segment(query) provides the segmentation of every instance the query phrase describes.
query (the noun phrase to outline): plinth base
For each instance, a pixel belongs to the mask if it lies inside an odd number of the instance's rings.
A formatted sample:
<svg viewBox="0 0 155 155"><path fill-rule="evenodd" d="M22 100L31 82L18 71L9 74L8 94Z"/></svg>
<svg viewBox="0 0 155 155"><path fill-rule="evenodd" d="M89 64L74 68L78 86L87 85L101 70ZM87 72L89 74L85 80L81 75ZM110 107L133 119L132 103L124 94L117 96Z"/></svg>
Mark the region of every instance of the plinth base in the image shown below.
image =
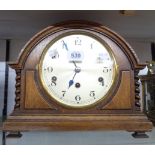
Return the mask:
<svg viewBox="0 0 155 155"><path fill-rule="evenodd" d="M151 131L153 126L152 127L152 123L148 120L146 116L142 114L134 115L120 114L116 115L112 114L106 115L62 115L42 116L37 116L39 115L31 116L9 116L7 120L3 123L3 131L27 131L36 130L41 131L46 130L44 131L50 130L54 130L58 131L61 130L66 131L70 131L77 130L75 131L84 130L126 130L132 132L138 131L141 132Z"/></svg>

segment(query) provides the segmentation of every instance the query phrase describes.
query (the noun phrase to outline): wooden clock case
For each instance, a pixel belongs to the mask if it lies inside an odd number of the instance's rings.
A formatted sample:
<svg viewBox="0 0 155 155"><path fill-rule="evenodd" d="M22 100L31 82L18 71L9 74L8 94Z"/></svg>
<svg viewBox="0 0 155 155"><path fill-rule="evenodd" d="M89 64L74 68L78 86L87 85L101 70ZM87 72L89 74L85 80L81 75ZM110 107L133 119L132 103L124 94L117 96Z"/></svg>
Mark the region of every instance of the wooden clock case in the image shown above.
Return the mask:
<svg viewBox="0 0 155 155"><path fill-rule="evenodd" d="M152 128L152 124L142 112L140 109L139 99L140 100L139 92L140 94L138 74L139 70L144 68L144 64L140 64L136 55L133 50L124 39L114 32L107 28L99 24L85 21L68 21L48 27L37 34L28 42L22 50L17 62L9 63L10 67L16 70L15 101L15 105L12 113L3 124L3 131L17 131L40 130L111 130L123 130L141 132L150 131ZM41 84L39 81L38 66L41 55L44 49L50 41L59 35L69 31L81 30L81 29L99 36L109 45L113 52L118 66L118 75L112 90L107 98L96 105L88 108L71 108L65 107L52 100L43 89Z"/></svg>

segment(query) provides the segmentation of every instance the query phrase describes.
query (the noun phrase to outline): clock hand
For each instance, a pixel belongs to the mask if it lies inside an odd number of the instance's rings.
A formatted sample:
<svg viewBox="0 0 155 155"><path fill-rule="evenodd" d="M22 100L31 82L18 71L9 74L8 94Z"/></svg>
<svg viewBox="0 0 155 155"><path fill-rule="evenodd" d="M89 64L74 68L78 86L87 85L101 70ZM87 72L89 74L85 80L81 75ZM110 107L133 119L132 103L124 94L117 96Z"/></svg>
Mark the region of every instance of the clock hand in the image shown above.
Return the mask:
<svg viewBox="0 0 155 155"><path fill-rule="evenodd" d="M74 60L73 63L75 67L75 69L78 68Z"/></svg>
<svg viewBox="0 0 155 155"><path fill-rule="evenodd" d="M75 66L75 71L74 69L75 73L72 79L73 80L69 80L69 85L68 90L74 83L74 79L76 75L76 74L81 72L81 68L76 66L76 64L73 60L73 62Z"/></svg>
<svg viewBox="0 0 155 155"><path fill-rule="evenodd" d="M77 73L76 71L72 79L73 80L69 80L69 85L68 90L74 83L74 79Z"/></svg>
<svg viewBox="0 0 155 155"><path fill-rule="evenodd" d="M69 51L68 47L64 40L62 41L63 43L63 48L64 46L66 50Z"/></svg>

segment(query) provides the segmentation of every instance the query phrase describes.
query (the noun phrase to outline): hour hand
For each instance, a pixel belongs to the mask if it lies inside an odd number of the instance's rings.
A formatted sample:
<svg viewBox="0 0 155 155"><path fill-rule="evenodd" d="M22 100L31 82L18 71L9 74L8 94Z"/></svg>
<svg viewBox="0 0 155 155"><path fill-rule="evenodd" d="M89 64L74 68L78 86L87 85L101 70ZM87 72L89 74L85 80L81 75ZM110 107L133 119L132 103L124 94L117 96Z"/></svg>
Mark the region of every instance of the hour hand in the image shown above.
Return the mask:
<svg viewBox="0 0 155 155"><path fill-rule="evenodd" d="M69 80L69 84L68 89L74 84L74 79L76 75L76 71L72 79L73 80Z"/></svg>
<svg viewBox="0 0 155 155"><path fill-rule="evenodd" d="M75 81L71 80L70 79L68 89L75 83L73 82Z"/></svg>

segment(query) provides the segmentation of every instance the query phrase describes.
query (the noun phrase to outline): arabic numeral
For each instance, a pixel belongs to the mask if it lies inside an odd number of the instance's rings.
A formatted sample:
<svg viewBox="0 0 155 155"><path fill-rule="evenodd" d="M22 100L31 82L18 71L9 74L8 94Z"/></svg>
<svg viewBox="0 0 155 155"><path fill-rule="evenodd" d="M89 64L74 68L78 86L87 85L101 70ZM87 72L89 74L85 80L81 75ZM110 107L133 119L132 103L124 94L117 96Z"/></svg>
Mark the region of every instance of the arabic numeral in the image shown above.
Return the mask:
<svg viewBox="0 0 155 155"><path fill-rule="evenodd" d="M43 71L46 71L50 73L51 72L53 72L53 68L52 67L48 67L43 69L45 70Z"/></svg>
<svg viewBox="0 0 155 155"><path fill-rule="evenodd" d="M104 66L103 73L107 73L111 71L111 69L107 67L105 67Z"/></svg>
<svg viewBox="0 0 155 155"><path fill-rule="evenodd" d="M75 41L75 45L81 45L81 41L82 42L78 36Z"/></svg>
<svg viewBox="0 0 155 155"><path fill-rule="evenodd" d="M94 42L90 44L90 49L93 49L94 43Z"/></svg>
<svg viewBox="0 0 155 155"><path fill-rule="evenodd" d="M51 79L51 86L56 86L57 77L55 76L54 75Z"/></svg>
<svg viewBox="0 0 155 155"><path fill-rule="evenodd" d="M78 104L79 102L81 99L81 98L78 94L76 97L75 95L75 100L76 100Z"/></svg>
<svg viewBox="0 0 155 155"><path fill-rule="evenodd" d="M90 95L89 93L90 97L93 97L95 100L95 91L90 91Z"/></svg>
<svg viewBox="0 0 155 155"><path fill-rule="evenodd" d="M66 91L62 91L62 96L64 97L66 93Z"/></svg>
<svg viewBox="0 0 155 155"><path fill-rule="evenodd" d="M103 77L99 77L98 80L101 85L104 86L104 78Z"/></svg>

